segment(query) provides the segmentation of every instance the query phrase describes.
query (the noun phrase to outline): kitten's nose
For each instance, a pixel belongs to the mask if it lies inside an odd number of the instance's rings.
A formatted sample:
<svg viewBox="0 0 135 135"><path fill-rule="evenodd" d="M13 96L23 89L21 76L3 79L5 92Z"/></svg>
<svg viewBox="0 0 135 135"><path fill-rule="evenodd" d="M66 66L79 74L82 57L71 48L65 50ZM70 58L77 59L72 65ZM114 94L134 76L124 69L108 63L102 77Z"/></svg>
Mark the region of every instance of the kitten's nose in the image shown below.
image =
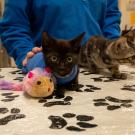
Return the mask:
<svg viewBox="0 0 135 135"><path fill-rule="evenodd" d="M64 62L60 62L60 67L64 67L65 66Z"/></svg>

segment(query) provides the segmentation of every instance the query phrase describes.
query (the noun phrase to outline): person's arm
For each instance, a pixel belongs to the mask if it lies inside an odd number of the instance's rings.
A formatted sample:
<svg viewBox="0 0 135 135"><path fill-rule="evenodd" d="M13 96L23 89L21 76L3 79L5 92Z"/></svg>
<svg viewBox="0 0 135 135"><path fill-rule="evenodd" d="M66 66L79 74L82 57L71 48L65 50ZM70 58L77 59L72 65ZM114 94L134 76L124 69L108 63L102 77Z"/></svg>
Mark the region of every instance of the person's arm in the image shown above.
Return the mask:
<svg viewBox="0 0 135 135"><path fill-rule="evenodd" d="M3 19L0 20L0 33L2 41L4 45L7 50L8 54L14 58L16 63L19 68L22 68L22 62L23 60L26 56L29 51L31 51L34 46L33 40L31 38L31 30L29 18L31 14L31 10L30 12L31 6L31 2L34 0L5 0L5 8L4 12Z"/></svg>
<svg viewBox="0 0 135 135"><path fill-rule="evenodd" d="M117 39L120 35L121 34L120 29L121 13L119 10L118 4L118 0L107 0L107 6L106 15L104 21L103 28L102 32L103 30L103 34L106 38L113 39Z"/></svg>

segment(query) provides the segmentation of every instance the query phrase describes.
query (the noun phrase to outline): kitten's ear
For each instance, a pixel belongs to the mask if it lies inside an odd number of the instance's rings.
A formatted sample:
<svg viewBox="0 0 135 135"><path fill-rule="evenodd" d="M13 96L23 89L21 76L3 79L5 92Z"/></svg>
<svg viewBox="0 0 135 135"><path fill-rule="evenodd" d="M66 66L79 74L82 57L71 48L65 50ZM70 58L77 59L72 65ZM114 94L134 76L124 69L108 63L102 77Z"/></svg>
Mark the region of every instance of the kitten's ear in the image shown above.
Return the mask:
<svg viewBox="0 0 135 135"><path fill-rule="evenodd" d="M84 32L75 38L71 40L70 39L70 43L73 47L73 48L78 50L79 48L80 50L81 42L85 34L85 32Z"/></svg>
<svg viewBox="0 0 135 135"><path fill-rule="evenodd" d="M42 35L42 45L43 49L50 46L54 44L55 40L54 38L53 40L53 38L49 36L47 32L43 32Z"/></svg>
<svg viewBox="0 0 135 135"><path fill-rule="evenodd" d="M85 34L85 32L84 32L78 36L70 41L70 43L76 45L77 44L78 45L79 44L80 45L83 38Z"/></svg>
<svg viewBox="0 0 135 135"><path fill-rule="evenodd" d="M42 35L42 45L46 45L49 39L47 32L43 32Z"/></svg>

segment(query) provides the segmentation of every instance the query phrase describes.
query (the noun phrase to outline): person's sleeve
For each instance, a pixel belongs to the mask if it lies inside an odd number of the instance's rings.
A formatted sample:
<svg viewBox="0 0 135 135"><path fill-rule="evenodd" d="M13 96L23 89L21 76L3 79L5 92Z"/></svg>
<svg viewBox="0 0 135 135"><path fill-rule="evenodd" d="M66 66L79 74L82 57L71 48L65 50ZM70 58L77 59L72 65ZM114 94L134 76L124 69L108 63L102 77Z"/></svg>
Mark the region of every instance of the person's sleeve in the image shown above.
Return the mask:
<svg viewBox="0 0 135 135"><path fill-rule="evenodd" d="M115 39L119 38L119 37L121 33L120 27L121 17L121 13L118 6L119 4L118 5L118 0L107 0L107 6L106 15L104 20L103 31L103 35L107 38L111 39Z"/></svg>
<svg viewBox="0 0 135 135"><path fill-rule="evenodd" d="M0 34L3 44L7 50L8 54L12 57L13 57L16 63L19 68L22 68L22 62L25 57L27 53L27 52L31 51L34 46L31 36L31 26L29 19L30 21L31 10L30 12L31 1L33 0L5 0L5 8L3 17L0 21Z"/></svg>

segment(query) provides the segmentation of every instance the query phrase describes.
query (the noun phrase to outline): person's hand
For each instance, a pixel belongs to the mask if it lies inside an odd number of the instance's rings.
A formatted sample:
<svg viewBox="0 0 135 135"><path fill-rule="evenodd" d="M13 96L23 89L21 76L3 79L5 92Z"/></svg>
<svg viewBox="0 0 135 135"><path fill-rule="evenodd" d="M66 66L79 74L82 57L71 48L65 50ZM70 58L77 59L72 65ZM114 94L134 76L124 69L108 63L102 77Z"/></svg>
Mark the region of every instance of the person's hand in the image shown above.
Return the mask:
<svg viewBox="0 0 135 135"><path fill-rule="evenodd" d="M42 51L42 48L36 47L35 47L31 50L33 51L28 52L26 57L25 58L22 63L23 66L26 66L28 62L29 59L31 58L37 53Z"/></svg>

